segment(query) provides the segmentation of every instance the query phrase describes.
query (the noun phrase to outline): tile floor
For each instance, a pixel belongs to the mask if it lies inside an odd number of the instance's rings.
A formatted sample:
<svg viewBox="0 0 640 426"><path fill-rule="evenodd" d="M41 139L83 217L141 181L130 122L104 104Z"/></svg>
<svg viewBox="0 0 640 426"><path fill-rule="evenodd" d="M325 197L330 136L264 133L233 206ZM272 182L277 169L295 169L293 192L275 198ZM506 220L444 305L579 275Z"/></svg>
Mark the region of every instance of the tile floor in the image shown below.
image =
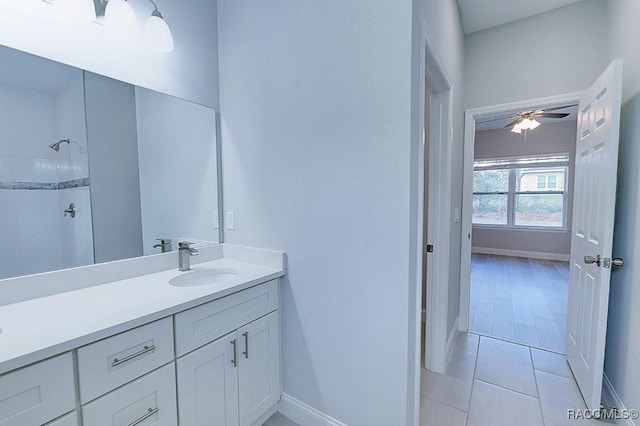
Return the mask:
<svg viewBox="0 0 640 426"><path fill-rule="evenodd" d="M567 262L475 254L472 257L471 275L469 329L474 332L557 352L564 353L564 339L566 332L566 322L569 270L569 266Z"/></svg>
<svg viewBox="0 0 640 426"><path fill-rule="evenodd" d="M567 419L567 409L585 409L586 407L564 356L559 354L472 333L461 333L456 340L446 373L442 375L423 369L421 380L421 426L513 426L550 426L596 424L595 420L581 420Z"/></svg>
<svg viewBox="0 0 640 426"><path fill-rule="evenodd" d="M277 412L271 416L262 426L300 426L291 420L280 413Z"/></svg>

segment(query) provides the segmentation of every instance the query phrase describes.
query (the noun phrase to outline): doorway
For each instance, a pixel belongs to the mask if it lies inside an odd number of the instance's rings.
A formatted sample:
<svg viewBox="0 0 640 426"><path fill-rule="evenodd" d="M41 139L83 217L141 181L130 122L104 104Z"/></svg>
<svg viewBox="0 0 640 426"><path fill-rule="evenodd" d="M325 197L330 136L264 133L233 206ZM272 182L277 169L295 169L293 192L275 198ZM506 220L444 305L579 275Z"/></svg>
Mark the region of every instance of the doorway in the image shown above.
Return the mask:
<svg viewBox="0 0 640 426"><path fill-rule="evenodd" d="M451 145L453 134L453 86L435 46L435 40L424 20L421 27L420 59L417 124L412 130L411 167L412 175L411 200L411 260L410 265L411 281L415 283L410 289L409 347L411 372L410 376L411 404L409 424L417 424L420 413L422 370L427 369L437 372L444 372L458 327L456 323L448 325L449 274L451 223L450 219L451 205L450 197L452 172L451 167L452 158Z"/></svg>
<svg viewBox="0 0 640 426"><path fill-rule="evenodd" d="M488 114L477 118L473 144L474 152L473 170L471 262L469 317L469 331L492 337L564 354L564 338L566 325L573 197L575 148L578 105L570 102L556 106L532 105L526 108ZM533 122L536 128L523 131L518 127L525 119Z"/></svg>
<svg viewBox="0 0 640 426"><path fill-rule="evenodd" d="M472 258L473 247L474 183L474 164L476 160L475 144L477 123L492 117L508 115L514 111L533 111L546 107L547 109L577 104L583 92L543 98L467 110L465 116L464 163L462 240L461 254L460 331L468 331L472 325L470 313L471 302ZM487 250L479 254L476 246L476 255L503 255L507 254L523 258L538 258L543 261L568 260L568 256L559 259L555 256L544 256L542 252L536 251L519 250L510 245L504 252L498 249ZM512 199L508 200L511 210L506 213L507 217L505 224L517 226L515 199L518 195L518 176L513 176L515 172L509 172L513 181L509 181L507 190L502 192L512 193ZM533 166L538 166L545 161L557 161L562 159L557 158L550 160L550 156L536 155L532 154L528 156ZM510 244L525 232L536 232L532 230L514 230L509 234ZM556 235L567 234L568 225L566 221ZM570 217L571 204L565 201L565 208ZM567 178L567 187L572 188L571 183ZM523 143L527 142L523 135ZM493 157L500 157L494 153ZM485 325L485 332L489 327ZM531 138L532 133L526 136ZM539 151L535 154L544 154ZM573 177L568 173L569 178Z"/></svg>

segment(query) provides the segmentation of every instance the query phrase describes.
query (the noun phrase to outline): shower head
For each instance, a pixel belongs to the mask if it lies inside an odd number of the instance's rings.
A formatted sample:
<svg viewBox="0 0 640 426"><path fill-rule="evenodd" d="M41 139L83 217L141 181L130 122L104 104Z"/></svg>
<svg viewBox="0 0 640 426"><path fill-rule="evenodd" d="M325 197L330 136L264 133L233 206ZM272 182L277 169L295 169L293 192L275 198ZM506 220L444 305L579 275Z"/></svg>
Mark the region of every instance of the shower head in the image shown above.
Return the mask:
<svg viewBox="0 0 640 426"><path fill-rule="evenodd" d="M57 142L50 144L49 147L50 148L56 151L59 151L61 142L62 143L65 142L69 144L70 144L70 140L68 139L64 139Z"/></svg>

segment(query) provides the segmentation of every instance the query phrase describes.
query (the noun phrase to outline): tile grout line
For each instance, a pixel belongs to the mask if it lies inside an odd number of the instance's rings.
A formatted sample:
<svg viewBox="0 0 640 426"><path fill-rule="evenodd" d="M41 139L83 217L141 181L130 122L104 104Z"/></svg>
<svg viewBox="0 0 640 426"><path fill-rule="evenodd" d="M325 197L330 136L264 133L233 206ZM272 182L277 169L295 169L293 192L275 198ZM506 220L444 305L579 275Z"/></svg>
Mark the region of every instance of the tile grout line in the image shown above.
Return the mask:
<svg viewBox="0 0 640 426"><path fill-rule="evenodd" d="M469 330L469 332L485 337L490 338L517 345L535 349L552 353L554 354L566 356L565 353L560 352L550 349L537 346L533 346L522 342L513 341L500 337L490 335L473 330Z"/></svg>
<svg viewBox="0 0 640 426"><path fill-rule="evenodd" d="M475 385L477 366L479 356L480 346L480 341L482 337L478 334L478 341L476 347L475 359L473 371L473 374L471 378L471 389L469 395L469 403L467 411L467 415L465 423L465 426L468 426L469 419L471 412L471 402L473 395Z"/></svg>
<svg viewBox="0 0 640 426"><path fill-rule="evenodd" d="M530 346L529 348L529 352L533 373L534 379L536 386L536 391L538 395L538 404L542 421L543 425L544 426L546 425L546 422L544 412L542 408L541 396L537 378L536 371L533 358L533 356Z"/></svg>
<svg viewBox="0 0 640 426"><path fill-rule="evenodd" d="M539 399L539 398L523 392L514 390L510 388L504 387L504 386L489 382L486 381L481 379L473 379L486 384L505 390L524 396L535 399Z"/></svg>

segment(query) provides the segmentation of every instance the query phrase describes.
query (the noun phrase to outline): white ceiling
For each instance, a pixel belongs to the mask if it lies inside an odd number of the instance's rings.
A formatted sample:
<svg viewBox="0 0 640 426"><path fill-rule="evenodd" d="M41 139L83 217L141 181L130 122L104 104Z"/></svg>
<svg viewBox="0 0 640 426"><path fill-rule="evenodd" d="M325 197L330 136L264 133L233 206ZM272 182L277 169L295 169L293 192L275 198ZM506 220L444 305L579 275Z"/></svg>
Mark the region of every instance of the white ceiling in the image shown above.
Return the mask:
<svg viewBox="0 0 640 426"><path fill-rule="evenodd" d="M493 114L476 118L476 131L484 131L488 130L501 129L513 122L519 111L512 111ZM573 121L577 120L578 105L575 105L570 107L555 110L549 112L565 113L569 113L569 116L562 118L550 118L536 117L536 121L540 121L541 125L568 121ZM535 108L538 109L545 109L543 108Z"/></svg>
<svg viewBox="0 0 640 426"><path fill-rule="evenodd" d="M490 0L458 0L459 7L463 25L464 33L467 34L486 29L533 16L552 10L582 1L583 0Z"/></svg>

